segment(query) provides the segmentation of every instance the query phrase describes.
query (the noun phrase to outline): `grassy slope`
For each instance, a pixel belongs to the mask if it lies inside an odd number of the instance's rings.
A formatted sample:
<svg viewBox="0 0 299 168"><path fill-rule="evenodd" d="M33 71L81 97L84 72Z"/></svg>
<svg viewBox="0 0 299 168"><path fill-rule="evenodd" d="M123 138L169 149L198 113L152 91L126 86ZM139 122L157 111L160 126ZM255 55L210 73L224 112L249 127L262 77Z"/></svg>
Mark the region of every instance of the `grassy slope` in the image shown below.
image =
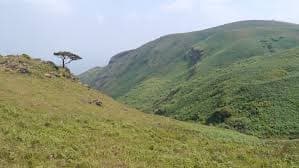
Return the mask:
<svg viewBox="0 0 299 168"><path fill-rule="evenodd" d="M230 71L234 64L252 57L261 56L267 57L298 46L299 42L299 26L287 23L267 21L249 21L234 23L202 31L166 36L145 45L131 52L119 59L115 56L113 63L109 65L95 75L86 78L93 82L83 81L86 82L123 102L145 111L151 112L158 109L164 110L163 115L172 116L178 119L187 120L193 120L205 122L208 117L219 108L226 108L232 100L237 101L233 105L233 120L248 119L250 121L241 121L246 129L240 131L261 136L269 136L276 135L281 136L298 137L298 107L288 101L281 101L283 98L279 97L274 101L275 107L270 108L258 107L258 109L263 116L249 116L249 111L257 106L253 101L246 98L247 94L256 94L257 85L252 86L252 92L245 92L226 94L218 93L224 91L217 82L223 83L224 78L235 78L227 81L225 91L236 90L234 81L241 81L244 83L252 83L251 79L262 78L265 83L264 87L269 88L271 84L273 74L265 73L263 77L257 74L261 72L261 70L254 69L259 67L252 67L244 78L237 72L244 71L242 66L248 66L245 60L240 67L235 67L233 72L237 74L222 75L227 71ZM190 65L190 60L186 57L191 48L198 50L204 50L204 54L200 60L194 65ZM271 90L273 96L280 95L280 91L287 86L293 86L298 79L294 78L290 81L286 81L284 86L278 85ZM277 59L271 67L273 71L284 67L281 60ZM270 57L257 66L264 67L272 61ZM272 123L271 119L266 118L273 113L278 118L277 122ZM235 129L234 123L228 122L223 126ZM269 94L261 86L259 94ZM288 93L284 95L284 99L293 99ZM297 95L298 89L294 88L293 97ZM214 82L216 87L206 87ZM292 59L285 63L292 64ZM290 121L286 124L281 123L281 122ZM234 98L237 96L241 97L238 99ZM178 96L173 96L174 92ZM181 88L178 94L178 88ZM232 98L226 98L231 95ZM214 96L209 96L214 93Z"/></svg>
<svg viewBox="0 0 299 168"><path fill-rule="evenodd" d="M228 110L233 116L226 120L224 126L244 132L259 135L263 135L268 137L275 136L285 136L293 138L298 138L299 134L299 105L299 90L298 86L299 78L299 49L292 49L270 56L258 56L233 64L226 68L213 71L207 76L203 76L194 79L179 86L176 94L167 97L158 103L157 107L164 110L166 115L171 111L178 119L187 120L193 119L205 122L205 118L206 114L212 115L215 109L224 108Z"/></svg>
<svg viewBox="0 0 299 168"><path fill-rule="evenodd" d="M0 149L0 166L5 167L34 167L38 166L51 167L168 167L268 167L289 167L297 165L297 142L266 142L250 136L227 130L176 121L171 119L145 114L125 106L98 92L84 87L77 82L62 78L45 78L42 74L52 72L54 69L37 61L20 58L20 60L30 66L31 74L20 74L13 72L4 72L0 65ZM87 102L93 99L100 99L103 103L103 107L98 107ZM0 56L0 62L4 60Z"/></svg>

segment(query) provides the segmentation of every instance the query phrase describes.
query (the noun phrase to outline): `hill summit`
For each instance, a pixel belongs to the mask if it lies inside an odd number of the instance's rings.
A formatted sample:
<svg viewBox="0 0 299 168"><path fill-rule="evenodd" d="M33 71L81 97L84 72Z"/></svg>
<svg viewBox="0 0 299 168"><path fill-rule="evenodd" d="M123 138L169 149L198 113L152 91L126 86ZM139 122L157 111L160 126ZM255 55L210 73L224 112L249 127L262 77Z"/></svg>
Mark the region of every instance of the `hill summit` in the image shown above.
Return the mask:
<svg viewBox="0 0 299 168"><path fill-rule="evenodd" d="M299 26L295 24L273 21L256 21L245 21L228 24L217 27L195 32L168 35L148 43L136 49L123 52L114 56L106 67L89 71L80 75L80 79L85 83L110 95L120 101L147 112L167 116L186 121L194 121L207 124L217 125L221 127L237 130L244 133L265 137L280 137L299 138L299 120L299 89L297 85L299 78Z"/></svg>
<svg viewBox="0 0 299 168"><path fill-rule="evenodd" d="M53 62L49 61L43 61L40 59L31 59L30 56L26 55L27 54L24 54L20 55L16 55L0 56L0 71L8 72L16 74L17 73L32 75L36 77L40 77L45 78L43 77L50 78L58 77L65 78L75 80L77 80L75 76L71 73L69 69L60 67L55 65Z"/></svg>

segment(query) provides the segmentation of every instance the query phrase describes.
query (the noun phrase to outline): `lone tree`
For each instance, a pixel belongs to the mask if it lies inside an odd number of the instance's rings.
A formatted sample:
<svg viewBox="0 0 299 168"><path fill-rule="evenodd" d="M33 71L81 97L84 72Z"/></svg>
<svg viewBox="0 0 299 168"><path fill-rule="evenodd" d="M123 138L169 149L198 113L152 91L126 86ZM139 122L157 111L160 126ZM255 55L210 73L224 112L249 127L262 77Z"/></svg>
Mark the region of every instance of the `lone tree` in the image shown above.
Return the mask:
<svg viewBox="0 0 299 168"><path fill-rule="evenodd" d="M74 54L70 52L62 51L60 52L55 52L54 55L58 57L62 60L62 67L65 68L65 64L66 65L72 62L73 61L74 61L82 59L81 57L75 54Z"/></svg>

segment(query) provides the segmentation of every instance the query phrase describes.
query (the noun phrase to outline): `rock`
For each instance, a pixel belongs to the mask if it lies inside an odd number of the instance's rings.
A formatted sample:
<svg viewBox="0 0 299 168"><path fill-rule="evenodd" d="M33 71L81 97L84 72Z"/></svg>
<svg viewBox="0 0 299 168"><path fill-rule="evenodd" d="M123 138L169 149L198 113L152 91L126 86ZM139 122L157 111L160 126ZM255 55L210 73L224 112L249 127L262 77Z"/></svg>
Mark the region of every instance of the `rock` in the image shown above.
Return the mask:
<svg viewBox="0 0 299 168"><path fill-rule="evenodd" d="M98 106L102 106L102 102L98 100L99 101L97 101L94 103Z"/></svg>
<svg viewBox="0 0 299 168"><path fill-rule="evenodd" d="M48 78L52 78L52 75L48 73L44 74L44 76Z"/></svg>
<svg viewBox="0 0 299 168"><path fill-rule="evenodd" d="M73 76L71 76L71 79L74 81L78 81L79 79L77 77Z"/></svg>
<svg viewBox="0 0 299 168"><path fill-rule="evenodd" d="M53 78L54 76L59 78L60 76L61 78L61 75L55 72L51 72L49 73Z"/></svg>
<svg viewBox="0 0 299 168"><path fill-rule="evenodd" d="M61 76L61 74L55 74L56 77L60 78Z"/></svg>
<svg viewBox="0 0 299 168"><path fill-rule="evenodd" d="M29 72L29 70L27 68L23 67L21 68L19 68L18 71L19 72L23 74L28 74Z"/></svg>
<svg viewBox="0 0 299 168"><path fill-rule="evenodd" d="M103 103L99 100L98 99L94 99L96 100L89 101L89 104L94 104L100 107L101 107Z"/></svg>

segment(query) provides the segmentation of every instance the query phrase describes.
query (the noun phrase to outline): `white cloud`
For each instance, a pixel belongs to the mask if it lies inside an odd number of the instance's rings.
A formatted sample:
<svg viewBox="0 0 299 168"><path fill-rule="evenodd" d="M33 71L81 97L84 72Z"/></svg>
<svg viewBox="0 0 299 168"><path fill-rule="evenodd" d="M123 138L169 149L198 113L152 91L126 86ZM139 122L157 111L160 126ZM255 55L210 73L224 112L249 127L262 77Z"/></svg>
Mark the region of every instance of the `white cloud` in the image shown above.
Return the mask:
<svg viewBox="0 0 299 168"><path fill-rule="evenodd" d="M49 12L64 14L67 14L71 12L72 11L72 7L69 1L70 0L22 0L26 3L31 5L38 10Z"/></svg>

